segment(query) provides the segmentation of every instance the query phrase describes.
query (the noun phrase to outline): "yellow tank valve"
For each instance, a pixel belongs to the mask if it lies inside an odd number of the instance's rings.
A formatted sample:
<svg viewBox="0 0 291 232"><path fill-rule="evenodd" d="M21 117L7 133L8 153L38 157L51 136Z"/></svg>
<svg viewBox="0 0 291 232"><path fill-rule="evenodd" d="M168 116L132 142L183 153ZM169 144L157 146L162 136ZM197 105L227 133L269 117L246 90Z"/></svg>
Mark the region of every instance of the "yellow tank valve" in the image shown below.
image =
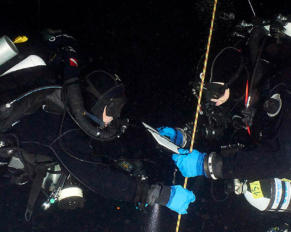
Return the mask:
<svg viewBox="0 0 291 232"><path fill-rule="evenodd" d="M18 37L14 39L13 43L23 43L27 41L29 39L25 36L18 36Z"/></svg>

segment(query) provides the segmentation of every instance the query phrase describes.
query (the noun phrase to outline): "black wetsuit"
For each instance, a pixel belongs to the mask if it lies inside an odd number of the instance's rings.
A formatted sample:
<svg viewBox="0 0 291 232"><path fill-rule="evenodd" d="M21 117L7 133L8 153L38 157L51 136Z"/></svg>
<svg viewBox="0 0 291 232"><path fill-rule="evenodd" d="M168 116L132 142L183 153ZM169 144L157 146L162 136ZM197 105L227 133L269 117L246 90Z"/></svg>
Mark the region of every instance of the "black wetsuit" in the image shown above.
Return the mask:
<svg viewBox="0 0 291 232"><path fill-rule="evenodd" d="M12 112L9 117L1 117L0 126L3 135L13 134L18 138L20 147L30 153L50 156L55 158L79 181L88 188L106 198L133 202L138 184L126 174L109 168L103 164L97 164L103 161L94 154L95 140L90 139L77 125L67 113L62 124L63 114L50 113L40 107L47 102L47 96L51 94L54 90L42 90L29 95L14 103ZM60 80L45 66L42 66L19 71L11 74L3 78L0 93L3 97L1 103L9 102L28 90L45 85L52 85L59 84ZM71 157L71 155L83 160L89 160L96 163L86 163ZM59 139L62 138L62 147ZM62 130L60 135L60 128L62 125Z"/></svg>
<svg viewBox="0 0 291 232"><path fill-rule="evenodd" d="M240 107L237 107L240 112L234 113L241 118L241 131L243 132L245 148L232 155L218 155L219 159L213 161L215 164L214 171L217 178L231 179L235 178L249 180L253 180L269 178L291 178L291 172L291 97L290 93L291 85L291 71L290 67L291 63L290 57L291 51L291 45L290 38L286 38L279 43L275 38L269 37L264 29L256 27L251 32L249 41L244 45L242 50L244 65L246 72L240 72L234 83L230 88L230 97L229 101L220 107L224 108L229 103L231 107L236 106L239 101L233 102L233 98L237 97L238 92L240 96ZM214 75L216 74L216 82L221 78L223 79L219 81L228 82L230 77L229 70L234 67L227 61L239 63L237 58L232 60L231 55L238 58L240 49L235 50L231 48L225 54L214 68ZM279 94L282 101L282 106L278 114L273 117L268 116L264 108L264 103L275 94ZM255 109L255 115L252 119L252 121L248 121L248 115L241 112L245 107L245 99L246 83L248 79L248 83L249 97L251 94L251 99L249 108ZM246 122L253 124L250 128L251 135L249 137L245 128ZM239 136L243 133L241 133L235 136ZM225 76L228 77L225 81Z"/></svg>
<svg viewBox="0 0 291 232"><path fill-rule="evenodd" d="M291 74L290 70L286 70L275 77L275 83L269 86L267 97L270 97L274 94L279 93L282 100L282 107L278 115L270 118L265 110L264 112L262 104L258 109L254 121L254 125L251 129L251 134L256 140L257 144L255 148L242 150L231 156L222 157L223 164L222 173L223 178L228 179L238 178L251 180L277 177L278 178L286 178L291 177L291 129L291 96L289 91L290 87Z"/></svg>
<svg viewBox="0 0 291 232"><path fill-rule="evenodd" d="M103 197L127 201L133 201L134 199L136 188L136 183L127 176L127 175L117 171L114 171L101 164L91 164L77 160L69 156L66 152L80 159L89 160L96 162L102 162L98 159L94 159L94 142L77 127L70 117L66 117L64 122L61 136L62 140L63 149L60 143L60 139L59 132L63 115L57 115L46 112L42 110L38 110L37 112L25 117L8 132L15 134L19 139L21 147L31 153L53 156L57 157L61 163L63 165L83 184L94 192L103 196Z"/></svg>
<svg viewBox="0 0 291 232"><path fill-rule="evenodd" d="M290 38L286 38L279 43L275 38L267 36L265 30L255 27L250 34L249 47L249 55L248 64L250 67L250 74L252 86L251 94L254 100L251 104L256 110L253 125L250 129L252 137L256 144L252 148L241 150L233 156L222 157L223 164L222 171L223 178L230 179L236 178L247 179L251 180L277 177L278 178L291 178L291 149L290 145L291 141L291 97L290 93L291 85L291 74L290 63L291 45ZM282 101L282 106L280 111L275 117L270 117L264 109L264 104L267 99L271 98L275 94L279 94ZM244 146L250 147L248 143Z"/></svg>

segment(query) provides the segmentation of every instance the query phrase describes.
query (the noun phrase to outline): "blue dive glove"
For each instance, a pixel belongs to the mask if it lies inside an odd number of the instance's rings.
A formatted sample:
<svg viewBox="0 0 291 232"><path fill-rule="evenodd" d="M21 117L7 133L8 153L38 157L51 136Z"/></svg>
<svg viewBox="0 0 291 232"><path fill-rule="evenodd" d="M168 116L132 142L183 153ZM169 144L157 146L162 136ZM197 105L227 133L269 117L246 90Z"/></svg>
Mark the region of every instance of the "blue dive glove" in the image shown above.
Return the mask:
<svg viewBox="0 0 291 232"><path fill-rule="evenodd" d="M182 133L178 130L170 127L161 127L157 128L157 129L160 135L165 136L170 138L171 142L172 142L178 146L181 146L183 142L183 137Z"/></svg>
<svg viewBox="0 0 291 232"><path fill-rule="evenodd" d="M204 166L203 168L204 158L206 154L207 153L202 153L196 150L193 150L189 155L189 150L187 149L179 149L179 154L174 154L173 153L172 158L177 166L184 177L193 177L198 176L205 175Z"/></svg>
<svg viewBox="0 0 291 232"><path fill-rule="evenodd" d="M195 201L195 196L193 192L183 188L183 187L179 185L174 185L176 186L171 186L171 194L168 202L166 206L172 210L180 214L187 214L187 210L190 203Z"/></svg>

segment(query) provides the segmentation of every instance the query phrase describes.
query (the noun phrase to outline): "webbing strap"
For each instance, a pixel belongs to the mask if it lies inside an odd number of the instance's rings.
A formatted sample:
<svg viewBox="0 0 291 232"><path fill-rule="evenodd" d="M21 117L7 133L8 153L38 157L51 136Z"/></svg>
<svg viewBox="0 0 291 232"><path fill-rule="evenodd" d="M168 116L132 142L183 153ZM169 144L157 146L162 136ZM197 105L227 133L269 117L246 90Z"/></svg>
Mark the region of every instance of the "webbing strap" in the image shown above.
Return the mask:
<svg viewBox="0 0 291 232"><path fill-rule="evenodd" d="M31 188L27 205L27 208L25 214L25 219L26 221L30 221L35 203L40 192L43 180L46 175L46 167L45 165L41 165L36 168L36 175L32 185Z"/></svg>

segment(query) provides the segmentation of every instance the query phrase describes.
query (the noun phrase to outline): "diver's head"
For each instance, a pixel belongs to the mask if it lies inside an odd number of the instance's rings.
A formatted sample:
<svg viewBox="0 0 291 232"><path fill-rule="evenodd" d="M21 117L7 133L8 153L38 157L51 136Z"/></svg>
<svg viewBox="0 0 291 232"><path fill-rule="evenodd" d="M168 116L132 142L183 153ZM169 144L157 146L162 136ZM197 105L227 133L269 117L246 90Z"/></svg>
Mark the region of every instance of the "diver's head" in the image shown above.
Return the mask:
<svg viewBox="0 0 291 232"><path fill-rule="evenodd" d="M85 108L86 114L92 121L96 123L101 127L106 127L114 120L119 118L122 110L127 100L124 94L124 88L123 84L119 83L118 78L104 71L99 70L93 72L84 78L82 85L82 92Z"/></svg>

